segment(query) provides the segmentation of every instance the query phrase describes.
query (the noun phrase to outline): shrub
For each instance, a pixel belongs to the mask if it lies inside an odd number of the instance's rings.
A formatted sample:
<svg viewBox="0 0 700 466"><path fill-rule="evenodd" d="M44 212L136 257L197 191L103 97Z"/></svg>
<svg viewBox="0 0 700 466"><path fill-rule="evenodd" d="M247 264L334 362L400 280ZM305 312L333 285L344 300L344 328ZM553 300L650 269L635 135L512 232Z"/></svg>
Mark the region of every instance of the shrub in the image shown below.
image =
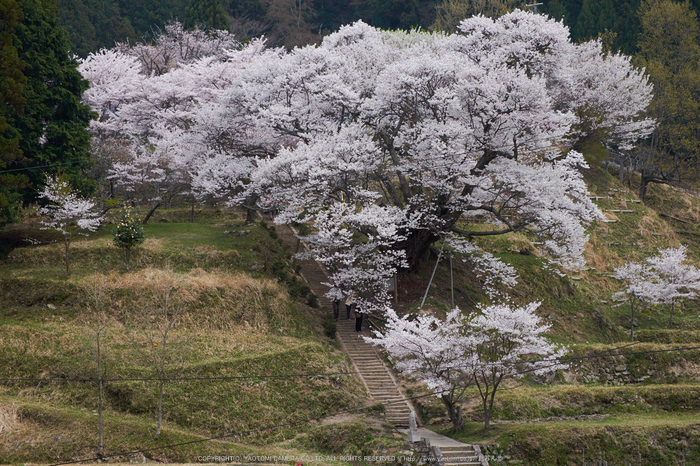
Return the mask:
<svg viewBox="0 0 700 466"><path fill-rule="evenodd" d="M337 331L337 326L334 317L330 314L325 314L322 322L324 333L327 337L331 339L335 339Z"/></svg>
<svg viewBox="0 0 700 466"><path fill-rule="evenodd" d="M129 266L132 249L144 241L144 231L141 222L131 209L127 208L117 217L115 226L112 230L114 244L121 250L127 271L131 270Z"/></svg>
<svg viewBox="0 0 700 466"><path fill-rule="evenodd" d="M307 298L307 303L310 307L317 308L319 307L318 299L316 295L313 293L309 293L308 297Z"/></svg>

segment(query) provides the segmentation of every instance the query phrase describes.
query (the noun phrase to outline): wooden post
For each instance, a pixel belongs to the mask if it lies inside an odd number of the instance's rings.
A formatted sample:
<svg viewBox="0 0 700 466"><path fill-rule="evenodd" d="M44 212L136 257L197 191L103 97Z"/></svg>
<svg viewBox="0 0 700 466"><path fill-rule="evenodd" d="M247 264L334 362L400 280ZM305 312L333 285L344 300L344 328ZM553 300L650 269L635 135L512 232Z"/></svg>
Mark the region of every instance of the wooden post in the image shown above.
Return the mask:
<svg viewBox="0 0 700 466"><path fill-rule="evenodd" d="M395 308L399 307L398 306L398 274L397 272L394 276L394 290Z"/></svg>
<svg viewBox="0 0 700 466"><path fill-rule="evenodd" d="M452 254L450 254L450 272L451 292L451 299L452 309L456 308L455 307L454 292L453 271L452 258Z"/></svg>

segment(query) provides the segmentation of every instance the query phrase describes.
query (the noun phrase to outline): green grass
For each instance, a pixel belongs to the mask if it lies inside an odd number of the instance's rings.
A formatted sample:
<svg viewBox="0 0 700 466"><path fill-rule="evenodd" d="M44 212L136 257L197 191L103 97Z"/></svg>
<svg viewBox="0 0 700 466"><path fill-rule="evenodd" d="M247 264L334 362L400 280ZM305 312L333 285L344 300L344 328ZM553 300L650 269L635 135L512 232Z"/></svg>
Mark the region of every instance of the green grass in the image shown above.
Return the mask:
<svg viewBox="0 0 700 466"><path fill-rule="evenodd" d="M196 434L191 431L166 424L158 440L153 440L153 423L141 416L107 412L104 416L104 453L110 455L134 451L135 447L147 450L146 457L153 460L163 462L200 463L198 456L309 456L323 453L313 448L286 443L258 446L252 445L250 439L256 437L256 433L245 433L234 428L219 434L215 440L207 440L209 436ZM4 464L25 462L28 457L34 462L51 463L79 459L96 458L96 446L98 439L97 413L89 409L63 406L47 401L38 402L28 401L24 398L0 396L0 404L13 405L21 421L10 431L4 432L0 440L0 460ZM137 453L116 458L123 463L140 462L144 455ZM287 426L273 430L288 437L298 430L299 426ZM346 464L346 462L333 462L333 464Z"/></svg>
<svg viewBox="0 0 700 466"><path fill-rule="evenodd" d="M171 220L186 216L183 212L162 210L153 219L172 218L169 222L155 222L145 226L146 240L132 259L132 270L127 274L107 230L74 241L71 247L71 276L64 274L61 243L15 249L0 267L0 357L3 377L32 378L83 378L95 376L94 307L90 295L96 282L104 281L106 329L100 346L109 378L156 377L147 359L149 345L143 327L168 280L177 286L172 297L183 306L176 326L170 331L168 375L175 377L233 377L228 380L167 381L164 387L164 435L156 442L151 440L156 416L157 381L113 381L105 384L106 451L128 451L229 433L255 431L235 439L237 444L225 445L227 452L313 451L287 446L283 443L314 426L306 420L363 407L365 391L354 377L313 375L348 371L349 361L320 331L320 312L305 305L303 298L293 298L281 274L296 287L290 257L271 226L244 225L233 212L219 211L198 213L197 223L178 223ZM0 448L0 462L54 462L96 452L95 411L98 405L97 385L87 382L18 382L0 382L0 410L16 404L21 425L0 440L20 447ZM171 451L155 451L147 458L195 462L197 454L222 454L221 448L206 442ZM271 377L267 376L305 374L299 377ZM267 429L277 425L288 425L278 429Z"/></svg>
<svg viewBox="0 0 700 466"><path fill-rule="evenodd" d="M694 414L651 414L612 416L602 419L583 421L553 421L540 423L496 424L486 432L480 423L467 423L463 432L456 434L446 433L461 441L492 445L492 455L506 459L514 458L528 465L547 465L562 464L581 465L584 461L591 462L600 458L612 464L637 464L641 456L642 464L676 465L685 464L697 464L700 459L700 424Z"/></svg>

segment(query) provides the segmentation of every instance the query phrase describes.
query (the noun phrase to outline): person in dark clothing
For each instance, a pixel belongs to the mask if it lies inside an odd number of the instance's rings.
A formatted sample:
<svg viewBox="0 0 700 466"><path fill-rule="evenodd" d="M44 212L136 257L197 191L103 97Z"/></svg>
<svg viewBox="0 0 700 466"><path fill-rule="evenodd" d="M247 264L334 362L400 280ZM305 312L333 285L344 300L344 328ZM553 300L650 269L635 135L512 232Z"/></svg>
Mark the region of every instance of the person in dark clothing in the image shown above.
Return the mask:
<svg viewBox="0 0 700 466"><path fill-rule="evenodd" d="M341 300L337 297L335 297L332 302L334 319L338 321L339 316L340 304Z"/></svg>
<svg viewBox="0 0 700 466"><path fill-rule="evenodd" d="M362 326L363 314L359 308L360 307L356 307L355 312L355 329L357 333L361 332L362 328Z"/></svg>

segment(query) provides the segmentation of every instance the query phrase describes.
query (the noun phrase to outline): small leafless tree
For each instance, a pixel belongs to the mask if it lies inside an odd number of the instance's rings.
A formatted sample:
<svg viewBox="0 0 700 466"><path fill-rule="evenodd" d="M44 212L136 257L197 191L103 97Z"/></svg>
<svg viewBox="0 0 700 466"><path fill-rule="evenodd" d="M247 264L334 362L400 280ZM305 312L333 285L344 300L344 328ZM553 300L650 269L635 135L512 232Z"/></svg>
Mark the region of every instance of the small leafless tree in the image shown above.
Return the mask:
<svg viewBox="0 0 700 466"><path fill-rule="evenodd" d="M142 308L139 316L143 338L140 339L140 348L146 364L151 367L158 380L158 394L156 431L153 439L158 439L161 433L162 421L162 405L164 386L167 380L182 363L182 357L178 350L178 346L173 342L171 333L177 324L184 307L184 302L177 297L178 287L174 279L170 275L155 292L150 302Z"/></svg>
<svg viewBox="0 0 700 466"><path fill-rule="evenodd" d="M91 315L87 321L87 327L84 333L88 340L91 354L95 369L95 376L98 386L98 457L102 457L104 453L103 404L104 398L104 379L107 378L108 364L105 357L105 339L108 328L107 324L108 320L107 310L109 309L110 299L106 289L106 277L100 274L96 276L87 292L89 300L89 310Z"/></svg>

